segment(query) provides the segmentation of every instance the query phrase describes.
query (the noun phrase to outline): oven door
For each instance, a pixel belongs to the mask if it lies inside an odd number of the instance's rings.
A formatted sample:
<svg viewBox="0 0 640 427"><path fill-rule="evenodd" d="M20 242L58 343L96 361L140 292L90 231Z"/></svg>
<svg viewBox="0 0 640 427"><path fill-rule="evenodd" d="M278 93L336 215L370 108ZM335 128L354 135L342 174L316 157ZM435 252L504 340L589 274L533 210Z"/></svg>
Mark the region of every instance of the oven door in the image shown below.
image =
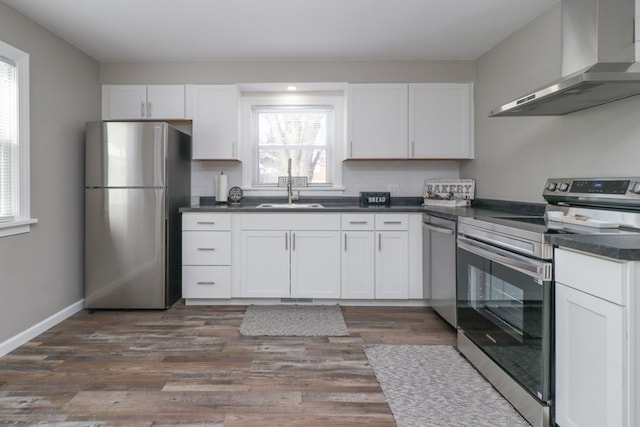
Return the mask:
<svg viewBox="0 0 640 427"><path fill-rule="evenodd" d="M458 326L465 335L507 373L539 400L546 402L550 401L551 379L552 318L552 264L512 253L460 235L458 239L457 260L457 271L458 289L457 296Z"/></svg>

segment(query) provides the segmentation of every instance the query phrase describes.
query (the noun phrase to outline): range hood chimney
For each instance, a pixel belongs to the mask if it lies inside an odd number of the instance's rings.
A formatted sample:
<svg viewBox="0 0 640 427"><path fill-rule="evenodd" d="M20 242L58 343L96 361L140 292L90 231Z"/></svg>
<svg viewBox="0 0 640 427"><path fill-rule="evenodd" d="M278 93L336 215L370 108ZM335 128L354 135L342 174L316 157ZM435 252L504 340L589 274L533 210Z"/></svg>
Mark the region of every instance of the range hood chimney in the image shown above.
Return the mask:
<svg viewBox="0 0 640 427"><path fill-rule="evenodd" d="M535 116L564 115L635 95L640 94L640 66L635 62L634 32L635 0L561 0L562 22L562 78L548 85L492 110L490 116Z"/></svg>

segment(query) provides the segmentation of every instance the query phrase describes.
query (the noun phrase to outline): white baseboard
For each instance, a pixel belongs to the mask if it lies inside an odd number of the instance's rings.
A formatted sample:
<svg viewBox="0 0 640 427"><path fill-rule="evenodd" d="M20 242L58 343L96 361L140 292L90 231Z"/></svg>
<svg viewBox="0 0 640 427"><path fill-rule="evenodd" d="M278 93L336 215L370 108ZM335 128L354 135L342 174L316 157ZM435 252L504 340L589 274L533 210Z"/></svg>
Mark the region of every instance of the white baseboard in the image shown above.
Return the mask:
<svg viewBox="0 0 640 427"><path fill-rule="evenodd" d="M80 311L84 308L84 298L58 312L24 331L12 337L5 341L0 343L0 357L4 356L52 327L76 313Z"/></svg>
<svg viewBox="0 0 640 427"><path fill-rule="evenodd" d="M429 307L428 301L421 299L395 300L384 300L328 299L314 299L308 304L319 305L363 306L414 307ZM188 298L184 300L186 306L193 306L240 305L278 305L283 304L282 298L242 298L220 299L210 299Z"/></svg>

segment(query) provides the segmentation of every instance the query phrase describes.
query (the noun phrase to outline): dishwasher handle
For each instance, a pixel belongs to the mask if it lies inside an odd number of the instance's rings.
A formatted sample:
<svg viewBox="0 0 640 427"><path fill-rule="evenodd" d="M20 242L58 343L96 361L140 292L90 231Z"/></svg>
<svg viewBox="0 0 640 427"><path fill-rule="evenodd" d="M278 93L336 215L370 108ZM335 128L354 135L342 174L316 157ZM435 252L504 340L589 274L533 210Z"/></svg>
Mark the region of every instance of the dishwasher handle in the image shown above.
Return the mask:
<svg viewBox="0 0 640 427"><path fill-rule="evenodd" d="M423 222L423 227L431 231L439 233L448 235L452 235L454 234L454 230L446 228L436 227L432 225Z"/></svg>

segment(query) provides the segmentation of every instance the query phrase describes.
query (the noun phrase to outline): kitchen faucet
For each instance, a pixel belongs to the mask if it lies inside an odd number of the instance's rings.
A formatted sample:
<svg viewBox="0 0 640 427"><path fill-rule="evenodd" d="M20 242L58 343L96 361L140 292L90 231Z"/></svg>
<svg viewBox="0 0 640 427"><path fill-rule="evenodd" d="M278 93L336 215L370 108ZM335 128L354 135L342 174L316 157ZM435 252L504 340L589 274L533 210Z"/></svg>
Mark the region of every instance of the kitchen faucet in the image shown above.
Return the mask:
<svg viewBox="0 0 640 427"><path fill-rule="evenodd" d="M293 203L293 200L298 200L299 198L299 194L298 196L294 196L292 187L292 160L290 157L288 160L288 178L287 187L288 199L288 203L291 204Z"/></svg>

